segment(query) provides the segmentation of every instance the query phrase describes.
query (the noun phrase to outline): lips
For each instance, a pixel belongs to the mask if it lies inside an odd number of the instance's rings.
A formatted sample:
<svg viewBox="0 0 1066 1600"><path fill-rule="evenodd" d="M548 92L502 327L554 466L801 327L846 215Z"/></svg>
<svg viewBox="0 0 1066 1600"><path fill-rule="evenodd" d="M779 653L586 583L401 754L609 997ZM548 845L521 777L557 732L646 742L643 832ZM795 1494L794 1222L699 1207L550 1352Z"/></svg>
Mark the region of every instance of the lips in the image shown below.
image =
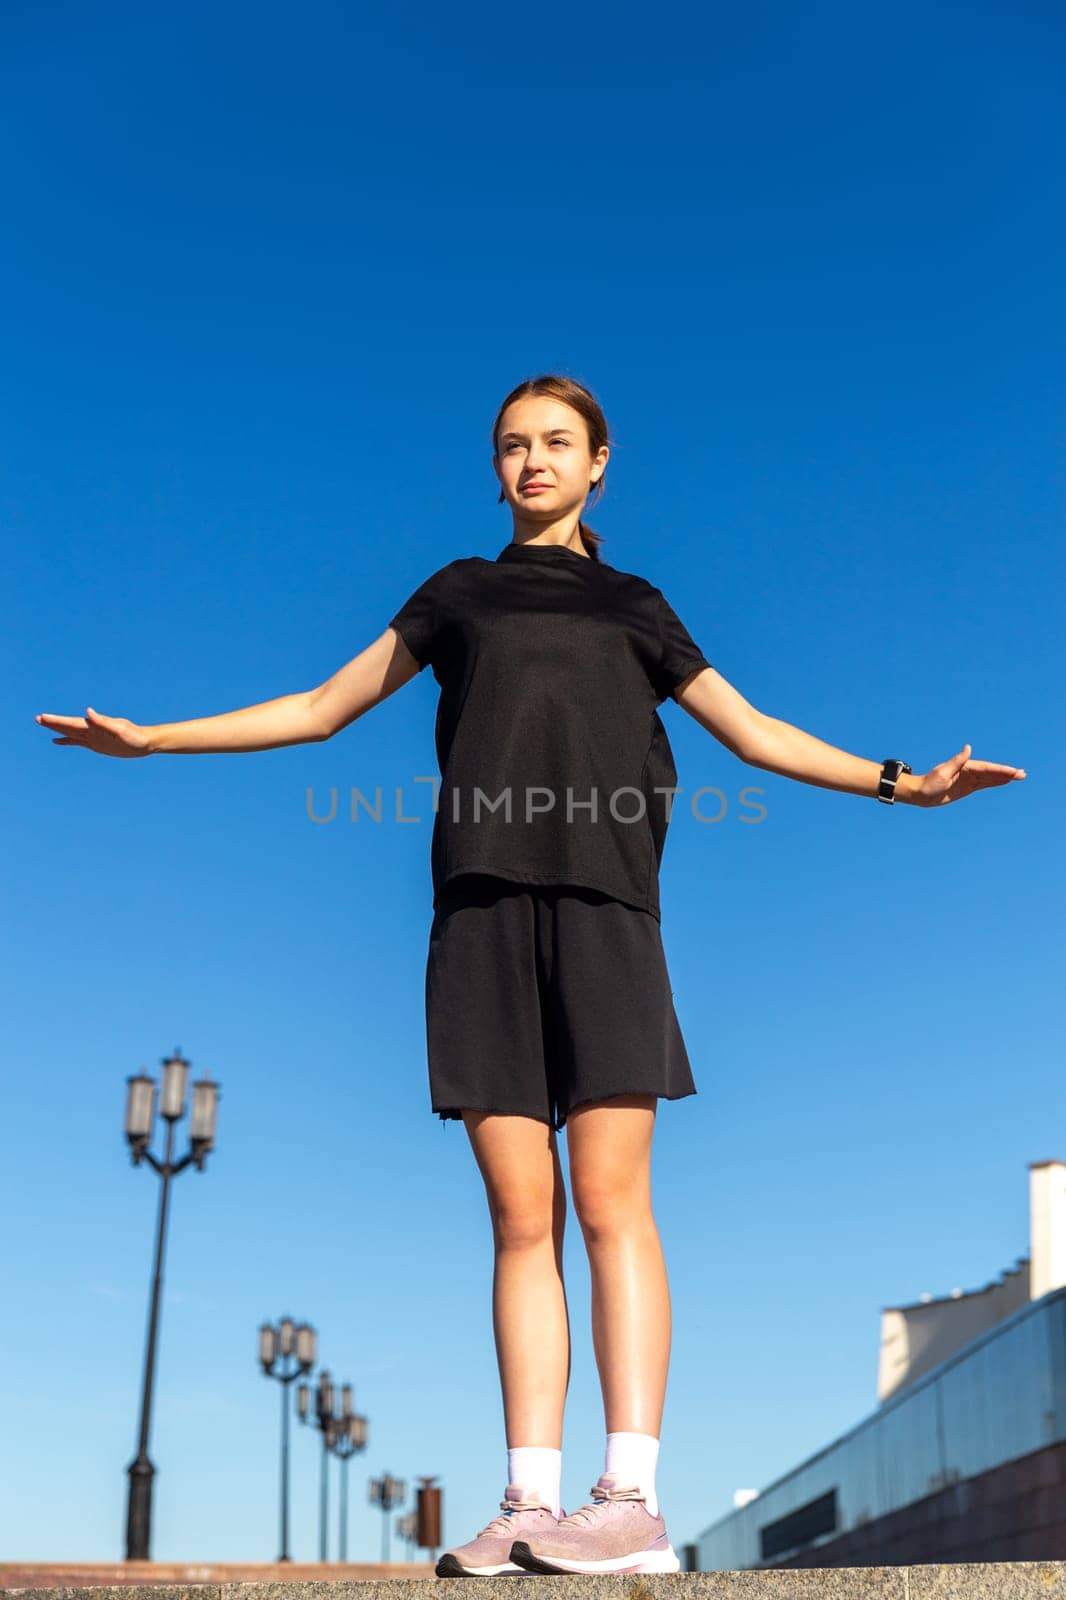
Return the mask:
<svg viewBox="0 0 1066 1600"><path fill-rule="evenodd" d="M522 492L527 492L550 488L551 486L545 483L534 483L523 486Z"/></svg>

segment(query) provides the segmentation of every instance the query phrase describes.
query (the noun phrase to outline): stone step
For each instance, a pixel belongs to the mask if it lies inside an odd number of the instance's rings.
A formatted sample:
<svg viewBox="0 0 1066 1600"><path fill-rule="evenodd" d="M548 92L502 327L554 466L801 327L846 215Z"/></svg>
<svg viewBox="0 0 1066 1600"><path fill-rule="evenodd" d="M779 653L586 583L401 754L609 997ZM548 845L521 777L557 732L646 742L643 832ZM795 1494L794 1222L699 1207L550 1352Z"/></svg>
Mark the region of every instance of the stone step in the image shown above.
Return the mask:
<svg viewBox="0 0 1066 1600"><path fill-rule="evenodd" d="M390 1564L390 1577L355 1576L323 1576L335 1572L352 1572L351 1568L317 1567L318 1578L304 1581L287 1571L283 1580L201 1581L67 1585L48 1586L48 1600L429 1600L451 1595L452 1600L515 1600L514 1582L521 1583L524 1600L703 1600L1066 1600L1066 1561L1041 1562L947 1563L907 1566L783 1569L655 1575L546 1576L530 1574L520 1577L439 1579L414 1564ZM41 1585L19 1586L6 1578L28 1570L11 1564L0 1572L3 1600L42 1600ZM220 1570L189 1566L186 1571Z"/></svg>
<svg viewBox="0 0 1066 1600"><path fill-rule="evenodd" d="M0 1562L0 1591L4 1591L3 1600L10 1600L7 1591L19 1589L62 1589L68 1594L102 1595L119 1586L126 1600L136 1600L129 1591L151 1587L154 1600L160 1600L160 1589L170 1586L173 1600L195 1585L200 1600L213 1600L201 1590L251 1582L272 1587L296 1587L302 1583L433 1577L433 1561L376 1563L295 1562L157 1562L153 1561L87 1562Z"/></svg>

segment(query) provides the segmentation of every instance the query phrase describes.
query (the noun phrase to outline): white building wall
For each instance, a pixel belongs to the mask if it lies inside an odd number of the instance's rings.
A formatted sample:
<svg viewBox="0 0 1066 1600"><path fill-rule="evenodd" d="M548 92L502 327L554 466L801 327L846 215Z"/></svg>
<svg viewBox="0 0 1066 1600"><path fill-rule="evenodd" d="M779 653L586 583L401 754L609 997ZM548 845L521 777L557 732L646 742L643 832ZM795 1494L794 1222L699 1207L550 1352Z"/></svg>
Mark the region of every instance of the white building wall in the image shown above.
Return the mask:
<svg viewBox="0 0 1066 1600"><path fill-rule="evenodd" d="M1066 1284L1066 1163L1055 1161L1030 1163L1030 1257L1031 1297L1035 1299Z"/></svg>

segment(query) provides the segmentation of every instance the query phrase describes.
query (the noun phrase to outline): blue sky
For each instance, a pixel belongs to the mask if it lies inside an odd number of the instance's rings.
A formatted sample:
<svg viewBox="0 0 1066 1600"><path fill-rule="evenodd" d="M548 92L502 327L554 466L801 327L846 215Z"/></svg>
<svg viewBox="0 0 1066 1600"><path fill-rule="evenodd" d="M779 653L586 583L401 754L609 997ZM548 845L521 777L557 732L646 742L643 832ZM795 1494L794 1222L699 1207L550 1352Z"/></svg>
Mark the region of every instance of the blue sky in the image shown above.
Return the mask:
<svg viewBox="0 0 1066 1600"><path fill-rule="evenodd" d="M4 1367L0 1555L25 1559L121 1558L157 1185L123 1153L124 1078L177 1045L223 1083L217 1153L175 1187L154 1434L158 1558L271 1559L276 1552L277 1395L254 1365L256 1324L288 1311L317 1325L323 1359L370 1419L370 1448L352 1464L351 1555L377 1557L381 1515L365 1501L370 1474L441 1475L447 1542L468 1538L495 1509L506 1465L490 1318L491 1240L483 1189L461 1127L429 1112L422 999L430 910L428 805L436 687L428 671L329 744L253 754L113 763L51 742L34 713L97 710L149 723L215 713L314 685L370 642L418 583L454 556L497 553L512 534L490 467L489 427L500 399L524 375L563 369L599 395L616 442L604 497L589 514L611 563L660 585L709 659L754 705L870 760L899 754L921 771L959 751L1026 767L1028 780L935 812L886 807L747 768L674 705L662 708L684 786L721 788L725 815L711 825L676 807L662 869L663 939L699 1094L660 1108L652 1180L673 1295L674 1341L657 1487L676 1546L874 1408L879 1308L986 1283L1027 1249L1027 1162L1066 1154L1061 912L1063 399L1063 20L1046 4L845 6L501 8L185 6L7 7L1 28L4 363L0 505L7 549L4 702L14 768L6 792ZM602 1465L602 1414L589 1333L587 1265L572 1216L565 1253L575 1351L564 1446L563 1504L580 1504ZM415 824L312 824L305 800L334 786L401 793ZM317 1441L294 1436L294 1553L316 1555Z"/></svg>

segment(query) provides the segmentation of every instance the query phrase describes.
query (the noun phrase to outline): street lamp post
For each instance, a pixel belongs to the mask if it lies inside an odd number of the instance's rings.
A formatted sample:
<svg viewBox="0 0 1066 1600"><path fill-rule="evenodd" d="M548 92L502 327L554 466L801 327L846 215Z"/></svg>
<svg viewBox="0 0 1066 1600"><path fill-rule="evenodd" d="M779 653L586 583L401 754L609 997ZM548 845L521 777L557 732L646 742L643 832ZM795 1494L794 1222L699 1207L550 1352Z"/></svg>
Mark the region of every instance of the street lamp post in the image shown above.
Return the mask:
<svg viewBox="0 0 1066 1600"><path fill-rule="evenodd" d="M408 1545L408 1560L413 1561L413 1551L418 1535L416 1510L412 1510L397 1518L396 1525L397 1535Z"/></svg>
<svg viewBox="0 0 1066 1600"><path fill-rule="evenodd" d="M383 1521L383 1562L389 1562L389 1542L390 1524L389 1513L393 1507L402 1504L406 1496L406 1483L386 1473L379 1479L371 1479L369 1483L369 1496L371 1503L379 1504L384 1514Z"/></svg>
<svg viewBox="0 0 1066 1600"><path fill-rule="evenodd" d="M324 1368L319 1374L318 1383L314 1392L315 1398L314 1418L311 1417L310 1404L311 1392L308 1385L301 1383L297 1391L298 1417L303 1424L312 1421L322 1434L322 1447L320 1491L319 1561L326 1562L328 1558L328 1461L336 1422L333 1415L334 1391L329 1371Z"/></svg>
<svg viewBox="0 0 1066 1600"><path fill-rule="evenodd" d="M333 1450L341 1462L339 1560L343 1562L347 1561L348 1496L348 1463L352 1455L365 1449L367 1445L368 1427L367 1417L353 1413L352 1385L344 1384L341 1391L341 1414L333 1431Z"/></svg>
<svg viewBox="0 0 1066 1600"><path fill-rule="evenodd" d="M289 1549L289 1401L288 1386L298 1377L305 1375L315 1363L318 1338L314 1329L307 1323L296 1325L290 1317L283 1317L276 1328L267 1322L259 1328L259 1360L266 1376L276 1378L281 1385L280 1548L279 1562L291 1561Z"/></svg>
<svg viewBox="0 0 1066 1600"><path fill-rule="evenodd" d="M159 1110L167 1125L164 1160L160 1161L148 1148L153 1132L156 1082L143 1072L128 1078L125 1130L135 1167L145 1160L162 1179L159 1203L141 1405L137 1456L128 1467L127 1560L150 1560L152 1493L155 1468L148 1455L153 1388L168 1213L170 1180L194 1162L202 1172L207 1154L214 1146L219 1085L206 1076L193 1084L189 1150L178 1162L173 1161L174 1128L185 1112L186 1080L190 1064L177 1049L162 1062L162 1085Z"/></svg>

